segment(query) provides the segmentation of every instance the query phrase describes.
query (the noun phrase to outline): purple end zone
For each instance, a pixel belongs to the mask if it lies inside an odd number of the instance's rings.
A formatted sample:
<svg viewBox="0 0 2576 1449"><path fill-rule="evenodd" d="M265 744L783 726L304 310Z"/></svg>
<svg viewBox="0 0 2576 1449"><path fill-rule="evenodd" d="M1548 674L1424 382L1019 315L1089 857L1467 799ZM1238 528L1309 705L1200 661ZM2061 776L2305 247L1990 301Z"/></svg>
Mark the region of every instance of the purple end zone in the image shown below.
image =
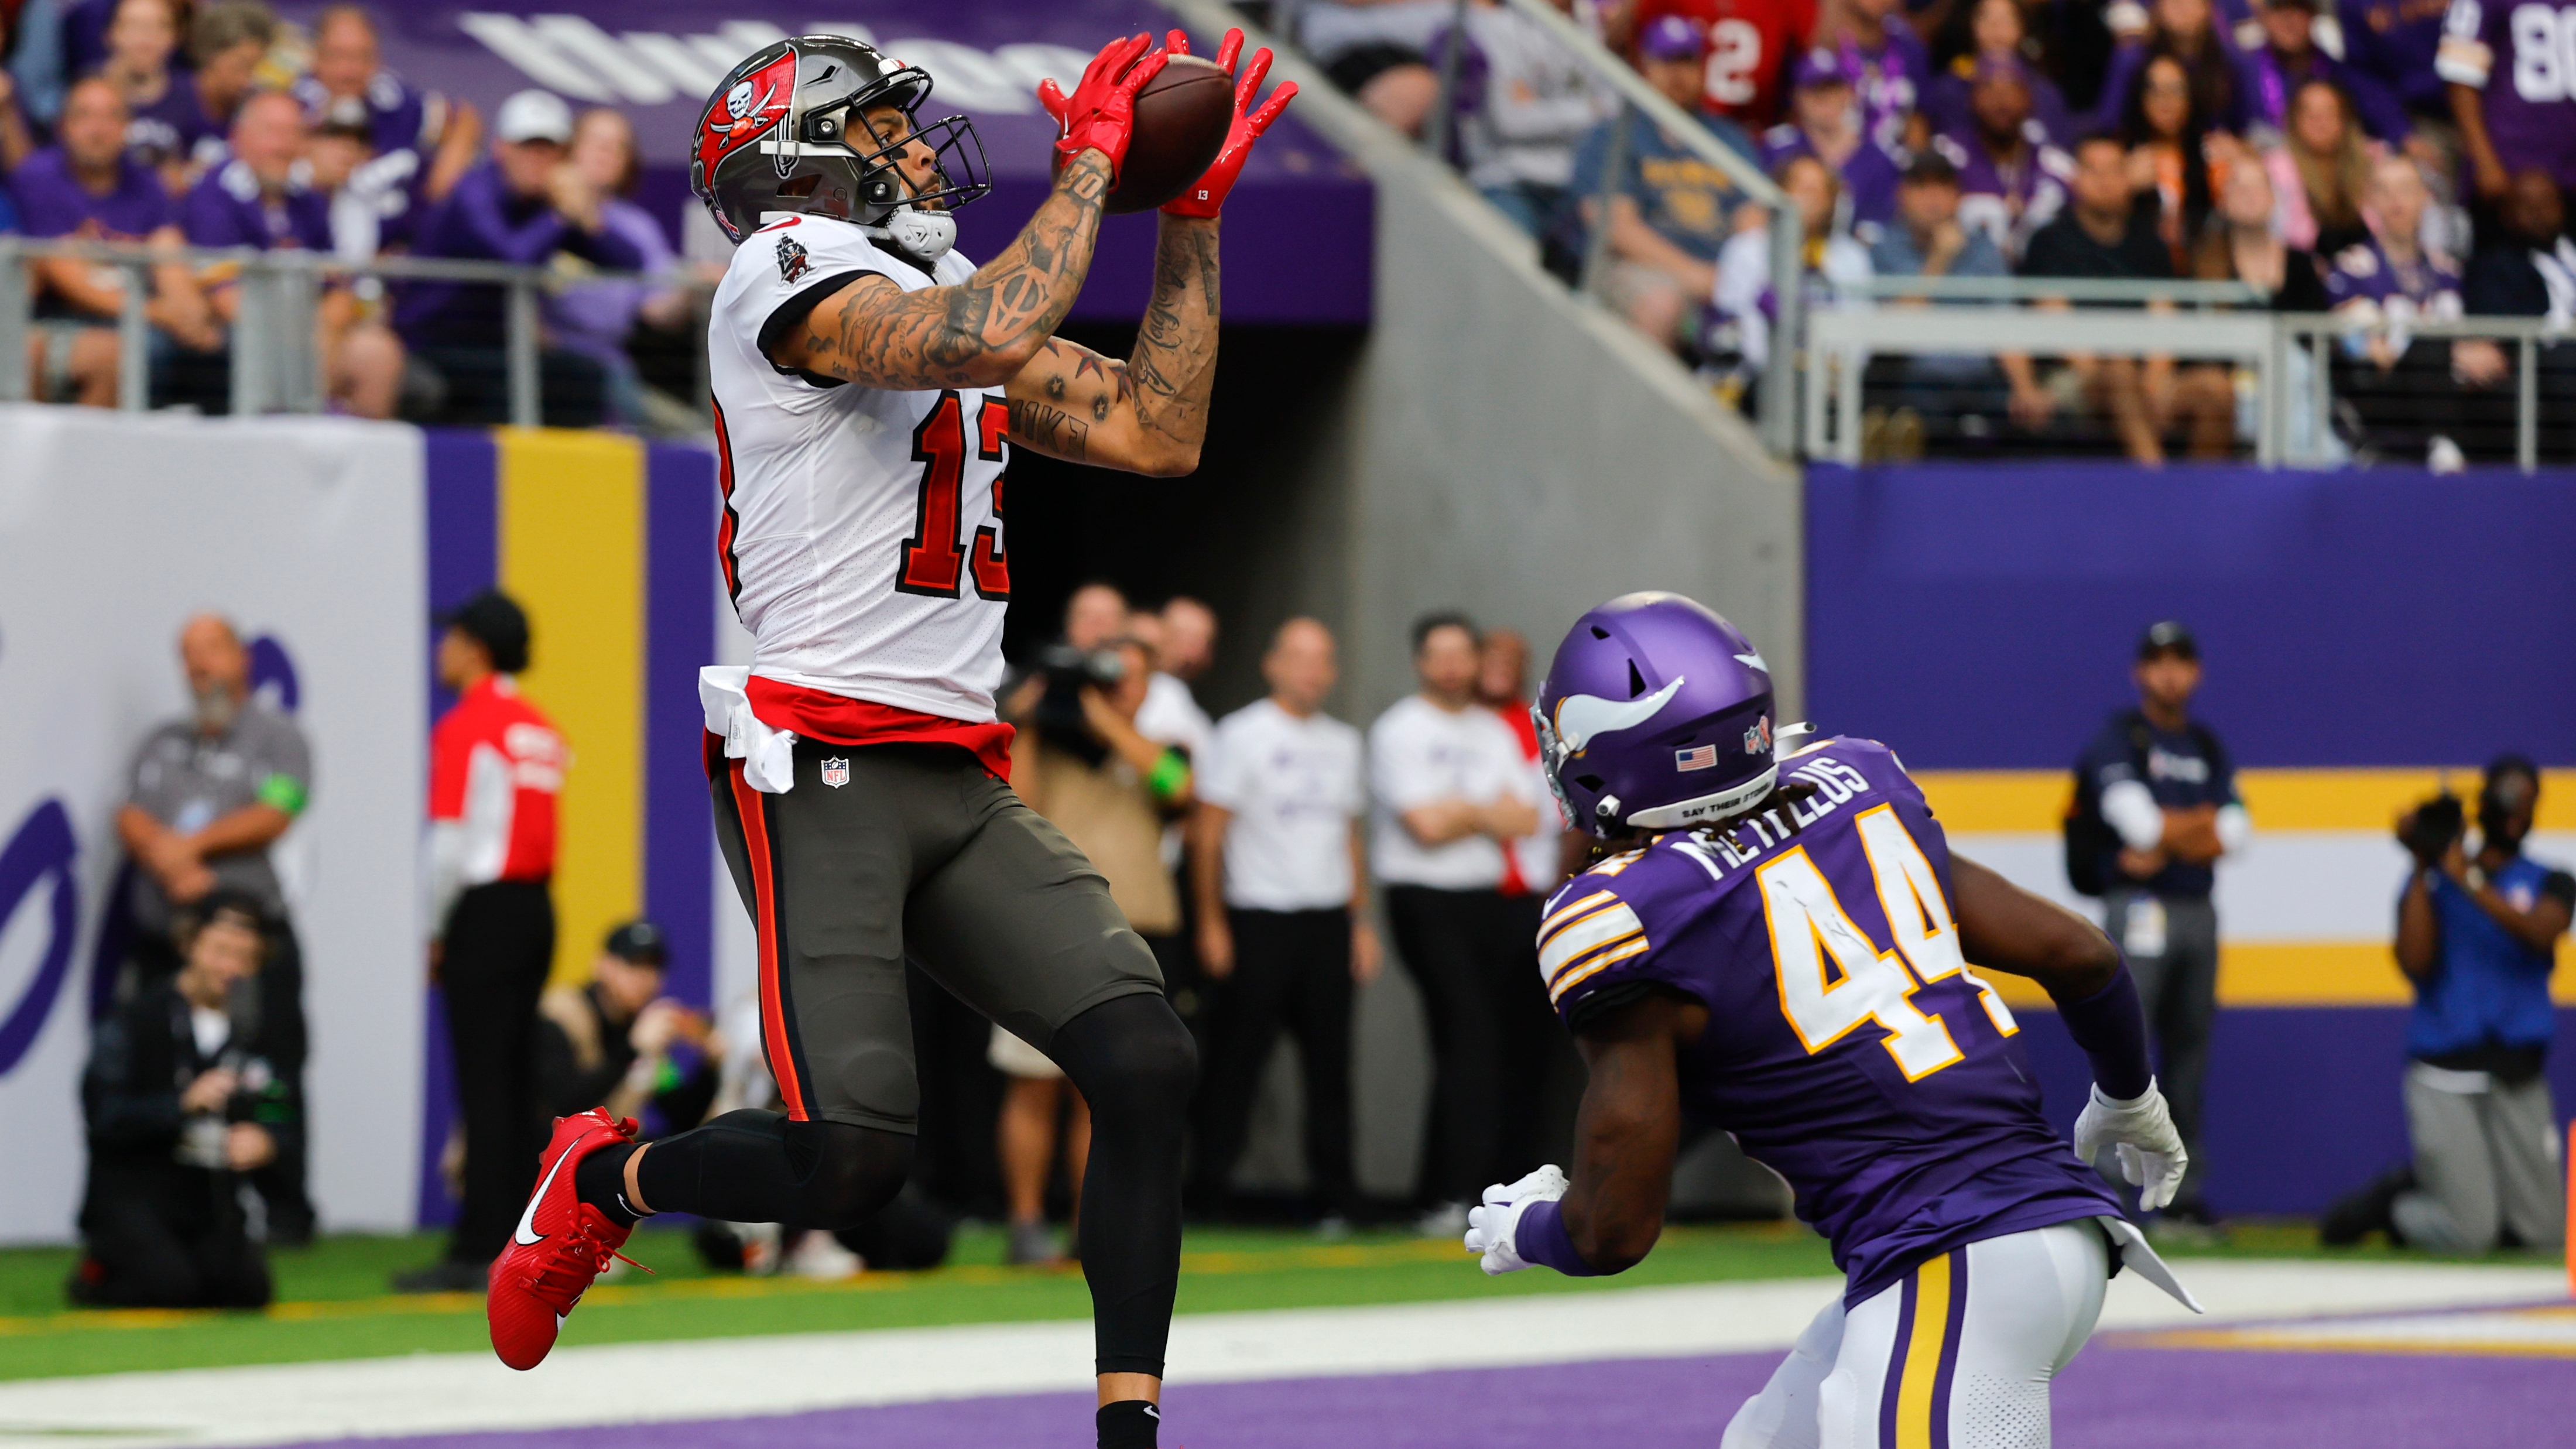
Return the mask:
<svg viewBox="0 0 2576 1449"><path fill-rule="evenodd" d="M2576 1371L2565 1359L2175 1350L2095 1346L2058 1381L2054 1441L2064 1449L2301 1449L2446 1449L2461 1444L2559 1443L2576 1417ZM1623 1449L1708 1449L1739 1404L1765 1382L1779 1356L1770 1354L1175 1387L1167 1400L1167 1442L1237 1449L1564 1449L1568 1445L1618 1444ZM855 1444L903 1445L905 1449L983 1449L996 1444L1078 1447L1090 1443L1091 1395L1050 1393L740 1419L341 1442L349 1449L829 1449Z"/></svg>

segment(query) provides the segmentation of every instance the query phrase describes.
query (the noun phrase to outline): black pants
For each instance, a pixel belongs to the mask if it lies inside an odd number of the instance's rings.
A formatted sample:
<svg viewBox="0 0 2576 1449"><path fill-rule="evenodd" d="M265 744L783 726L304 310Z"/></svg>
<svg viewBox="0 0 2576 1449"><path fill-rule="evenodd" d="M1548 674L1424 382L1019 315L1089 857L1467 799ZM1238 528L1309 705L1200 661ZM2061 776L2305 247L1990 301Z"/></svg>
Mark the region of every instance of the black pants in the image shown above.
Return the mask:
<svg viewBox="0 0 2576 1449"><path fill-rule="evenodd" d="M231 1173L185 1173L187 1201L166 1201L152 1194L95 1193L84 1216L86 1261L71 1287L74 1301L93 1306L190 1308L194 1307L259 1308L271 1301L271 1280L259 1247L248 1238L239 1208L229 1199L240 1184Z"/></svg>
<svg viewBox="0 0 2576 1449"><path fill-rule="evenodd" d="M311 1237L316 1219L307 1189L309 1132L303 1077L310 1043L303 1005L303 977L300 942L290 920L281 915L266 922L266 953L256 978L237 993L239 1025L249 1052L267 1061L274 1082L257 1107L255 1119L272 1134L279 1150L270 1164L246 1175L263 1200L270 1242L301 1242ZM139 932L128 957L133 991L155 986L175 974L183 965L175 944L166 933Z"/></svg>
<svg viewBox="0 0 2576 1449"><path fill-rule="evenodd" d="M1546 1078L1559 1035L1538 971L1535 939L1543 902L1538 897L1396 885L1386 890L1386 909L1398 953L1422 993L1435 1064L1429 1123L1424 1141L1419 1196L1429 1203L1475 1202L1486 1185L1515 1179L1538 1165Z"/></svg>
<svg viewBox="0 0 2576 1449"><path fill-rule="evenodd" d="M534 1080L536 1013L555 949L555 918L548 885L540 882L495 882L464 891L449 915L443 939L441 982L465 1141L464 1200L448 1246L450 1260L483 1264L499 1253L533 1189L545 1125L540 1116Z"/></svg>
<svg viewBox="0 0 2576 1449"><path fill-rule="evenodd" d="M1320 1211L1348 1215L1357 1204L1352 1161L1352 1033L1351 922L1346 909L1291 912L1229 910L1235 950L1235 970L1216 988L1202 1058L1193 1195L1204 1202L1220 1199L1244 1144L1248 1121L1273 1044L1283 1024L1296 1042L1302 1071L1305 1149L1311 1192Z"/></svg>

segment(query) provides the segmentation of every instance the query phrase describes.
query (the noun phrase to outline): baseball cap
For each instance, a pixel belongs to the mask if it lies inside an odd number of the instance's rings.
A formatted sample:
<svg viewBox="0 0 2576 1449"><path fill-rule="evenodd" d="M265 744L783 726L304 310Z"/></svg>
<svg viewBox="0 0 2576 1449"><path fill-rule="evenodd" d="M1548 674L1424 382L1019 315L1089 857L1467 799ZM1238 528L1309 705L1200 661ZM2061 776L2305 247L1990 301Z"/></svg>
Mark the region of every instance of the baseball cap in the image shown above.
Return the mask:
<svg viewBox="0 0 2576 1449"><path fill-rule="evenodd" d="M543 141L565 144L570 141L573 130L573 118L568 104L550 91L531 88L514 93L503 102L496 115L494 130L495 138L504 143Z"/></svg>
<svg viewBox="0 0 2576 1449"><path fill-rule="evenodd" d="M1665 59L1696 59L1706 50L1707 34L1700 25L1684 16L1667 14L1655 20L1640 34L1636 43L1640 58Z"/></svg>
<svg viewBox="0 0 2576 1449"><path fill-rule="evenodd" d="M1902 182L1915 185L1959 185L1959 172L1951 161L1934 149L1928 147L1915 154L1902 173Z"/></svg>
<svg viewBox="0 0 2576 1449"><path fill-rule="evenodd" d="M2152 624L2141 637L2137 649L2137 659L2144 661L2168 654L2196 662L2200 657L2195 637L2185 625L2175 620L2165 620Z"/></svg>
<svg viewBox="0 0 2576 1449"><path fill-rule="evenodd" d="M529 653L529 626L523 610L512 598L496 589L483 591L439 617L439 623L459 630L483 645L490 655L494 669L506 674L515 674L527 668Z"/></svg>
<svg viewBox="0 0 2576 1449"><path fill-rule="evenodd" d="M648 919L636 918L619 925L609 933L604 944L605 952L632 963L660 968L667 961L667 941L660 927Z"/></svg>
<svg viewBox="0 0 2576 1449"><path fill-rule="evenodd" d="M1792 66L1791 83L1793 88L1829 85L1852 85L1853 77L1838 53L1830 48L1816 47L1801 54Z"/></svg>

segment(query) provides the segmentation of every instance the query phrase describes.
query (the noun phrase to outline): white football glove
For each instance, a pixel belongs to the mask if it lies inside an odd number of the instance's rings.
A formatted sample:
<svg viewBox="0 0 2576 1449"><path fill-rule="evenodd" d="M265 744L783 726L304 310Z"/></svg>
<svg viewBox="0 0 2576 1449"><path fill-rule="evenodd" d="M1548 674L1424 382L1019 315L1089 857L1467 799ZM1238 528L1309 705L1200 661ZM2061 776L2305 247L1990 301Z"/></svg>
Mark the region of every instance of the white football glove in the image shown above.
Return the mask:
<svg viewBox="0 0 2576 1449"><path fill-rule="evenodd" d="M1508 1185L1496 1184L1485 1189L1482 1205L1472 1208L1463 1242L1468 1253L1481 1255L1481 1268L1489 1275L1499 1275L1533 1266L1517 1254L1516 1233L1522 1213L1535 1202L1561 1200L1571 1184L1563 1172L1551 1163Z"/></svg>
<svg viewBox="0 0 2576 1449"><path fill-rule="evenodd" d="M2105 1144L2115 1145L2122 1176L2140 1190L2140 1211L2154 1211L2170 1204L2185 1174L2189 1157L2171 1120L2166 1102L2151 1078L2149 1088L2137 1098L2125 1101L2108 1098L2096 1084L2072 1134L2074 1152L2090 1164Z"/></svg>

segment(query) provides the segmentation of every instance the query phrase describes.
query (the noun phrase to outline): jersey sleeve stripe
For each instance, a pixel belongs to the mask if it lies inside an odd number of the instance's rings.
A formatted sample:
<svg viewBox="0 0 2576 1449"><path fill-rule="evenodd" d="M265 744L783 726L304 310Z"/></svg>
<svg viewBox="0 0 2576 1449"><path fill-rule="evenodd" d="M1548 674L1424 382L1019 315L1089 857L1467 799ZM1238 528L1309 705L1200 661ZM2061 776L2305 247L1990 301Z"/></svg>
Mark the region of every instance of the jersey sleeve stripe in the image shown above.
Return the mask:
<svg viewBox="0 0 2576 1449"><path fill-rule="evenodd" d="M1646 945L1642 923L1628 905L1614 900L1611 904L1566 924L1540 946L1540 963L1544 980L1554 985L1562 974L1604 948L1634 940L1642 951Z"/></svg>
<svg viewBox="0 0 2576 1449"><path fill-rule="evenodd" d="M1552 912L1541 924L1538 938L1543 942L1554 932L1577 917L1598 907L1615 901L1617 897L1609 891L1596 891Z"/></svg>
<svg viewBox="0 0 2576 1449"><path fill-rule="evenodd" d="M2455 36L2445 36L2438 43L2435 67L2438 76L2445 81L2478 89L2486 88L2492 71L2493 61L2491 48L2480 40Z"/></svg>
<svg viewBox="0 0 2576 1449"><path fill-rule="evenodd" d="M1596 955L1578 969L1569 972L1550 986L1550 999L1552 1004L1561 999L1564 994L1578 984L1619 961L1638 955L1648 949L1649 943L1640 936Z"/></svg>

